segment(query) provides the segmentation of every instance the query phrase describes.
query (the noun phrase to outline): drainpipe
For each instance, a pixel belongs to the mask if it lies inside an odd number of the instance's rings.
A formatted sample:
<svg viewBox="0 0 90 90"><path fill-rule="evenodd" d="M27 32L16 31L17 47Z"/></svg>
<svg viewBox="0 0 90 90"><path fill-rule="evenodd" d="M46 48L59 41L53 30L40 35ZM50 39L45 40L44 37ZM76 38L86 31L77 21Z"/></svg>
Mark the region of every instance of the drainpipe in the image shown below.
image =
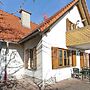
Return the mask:
<svg viewBox="0 0 90 90"><path fill-rule="evenodd" d="M89 55L89 69L90 67L90 53Z"/></svg>
<svg viewBox="0 0 90 90"><path fill-rule="evenodd" d="M90 53L89 55L89 83L90 81Z"/></svg>
<svg viewBox="0 0 90 90"><path fill-rule="evenodd" d="M4 80L6 83L7 77L7 56L8 52L9 44L10 43L6 42L6 46L5 57L5 65L4 76Z"/></svg>

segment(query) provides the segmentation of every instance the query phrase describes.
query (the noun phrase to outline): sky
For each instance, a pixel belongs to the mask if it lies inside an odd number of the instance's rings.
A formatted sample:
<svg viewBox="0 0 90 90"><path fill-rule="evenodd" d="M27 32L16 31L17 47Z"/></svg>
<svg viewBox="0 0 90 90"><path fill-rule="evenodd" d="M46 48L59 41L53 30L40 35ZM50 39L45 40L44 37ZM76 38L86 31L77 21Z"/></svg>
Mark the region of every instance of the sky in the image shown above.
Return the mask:
<svg viewBox="0 0 90 90"><path fill-rule="evenodd" d="M3 4L0 4L0 9L1 9L9 13L15 13L13 14L19 17L20 17L20 13L16 12L19 10L20 6L22 6L22 8L32 13L31 17L31 21L32 21L39 24L40 23L44 20L43 19L44 15L47 15L49 18L51 16L66 5L73 0L0 0ZM86 0L86 2L88 7L89 13L90 11L90 0Z"/></svg>

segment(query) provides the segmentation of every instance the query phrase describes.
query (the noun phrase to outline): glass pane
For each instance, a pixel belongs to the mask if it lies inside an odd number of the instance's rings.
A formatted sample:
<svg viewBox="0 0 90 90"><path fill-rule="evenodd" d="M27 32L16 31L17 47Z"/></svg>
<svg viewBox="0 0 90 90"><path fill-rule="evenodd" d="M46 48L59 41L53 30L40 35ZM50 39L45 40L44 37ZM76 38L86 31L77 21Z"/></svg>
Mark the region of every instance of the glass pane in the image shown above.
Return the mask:
<svg viewBox="0 0 90 90"><path fill-rule="evenodd" d="M33 49L30 49L30 57L32 60L33 56Z"/></svg>
<svg viewBox="0 0 90 90"><path fill-rule="evenodd" d="M62 66L62 50L59 51L59 56L60 60L59 61L59 65Z"/></svg>
<svg viewBox="0 0 90 90"><path fill-rule="evenodd" d="M70 65L70 50L68 50L67 53L67 65Z"/></svg>
<svg viewBox="0 0 90 90"><path fill-rule="evenodd" d="M66 56L67 54L66 53L68 52L64 51L64 64L66 67L67 64L67 62L66 59L67 61Z"/></svg>
<svg viewBox="0 0 90 90"><path fill-rule="evenodd" d="M66 51L64 51L64 59L66 59Z"/></svg>

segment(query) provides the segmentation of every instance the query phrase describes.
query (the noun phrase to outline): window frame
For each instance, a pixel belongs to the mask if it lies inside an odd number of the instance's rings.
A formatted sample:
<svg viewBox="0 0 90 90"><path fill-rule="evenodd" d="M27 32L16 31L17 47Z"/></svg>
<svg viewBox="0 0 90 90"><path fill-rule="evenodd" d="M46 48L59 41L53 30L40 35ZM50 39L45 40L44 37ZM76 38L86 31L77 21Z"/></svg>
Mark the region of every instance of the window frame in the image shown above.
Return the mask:
<svg viewBox="0 0 90 90"><path fill-rule="evenodd" d="M61 55L62 53L63 56L63 54L62 49L60 49L59 52L59 66L62 66L63 64L63 59ZM61 52L61 54L60 55L60 50Z"/></svg>
<svg viewBox="0 0 90 90"><path fill-rule="evenodd" d="M73 66L76 66L76 58L74 60L72 60L74 57L76 57L76 55L73 56L73 54L72 54L72 50L69 50L69 49L64 49L64 48L56 48L56 47L52 47L53 52L54 51L54 53L52 52L52 69L65 68L65 67L73 67ZM60 56L60 50L62 51L62 56ZM66 58L64 58L64 53L66 53ZM62 58L62 61L60 61L60 57ZM55 55L58 55L58 58L57 57L55 57ZM74 65L72 64L70 64L74 62L75 63ZM62 62L62 65L60 65L60 62ZM55 51L53 50L56 49ZM65 64L65 62L67 63ZM69 54L68 53L69 52ZM67 60L65 61L65 60ZM72 62L70 63L70 62ZM55 51L56 51L56 52ZM75 51L76 52L76 51ZM76 54L76 53L75 53ZM68 56L69 55L69 56ZM73 58L72 58L73 57ZM55 65L56 64L56 65Z"/></svg>
<svg viewBox="0 0 90 90"><path fill-rule="evenodd" d="M67 53L68 49L59 48L57 49L62 50L62 66L59 65L59 67L70 67L70 62L68 66L68 62L67 64L68 60ZM65 54L66 52L66 56L64 56ZM65 64L66 62L66 66ZM59 56L59 58L60 58L60 57ZM69 61L70 61L70 60L69 59Z"/></svg>
<svg viewBox="0 0 90 90"><path fill-rule="evenodd" d="M37 60L36 56L37 58L36 53L36 47L35 47L31 49L27 49L25 50L27 55L26 54L25 61L24 59L26 66L25 64L25 69L32 70L36 70L37 68Z"/></svg>

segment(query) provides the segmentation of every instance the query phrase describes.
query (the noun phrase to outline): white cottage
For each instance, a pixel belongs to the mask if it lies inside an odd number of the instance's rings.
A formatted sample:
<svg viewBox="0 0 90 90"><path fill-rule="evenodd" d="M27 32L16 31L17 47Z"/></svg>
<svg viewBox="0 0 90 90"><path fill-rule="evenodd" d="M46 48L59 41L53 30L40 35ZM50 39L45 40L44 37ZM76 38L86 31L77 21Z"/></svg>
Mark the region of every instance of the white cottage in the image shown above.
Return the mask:
<svg viewBox="0 0 90 90"><path fill-rule="evenodd" d="M7 70L9 75L9 73L11 74L15 72L16 77L18 77L18 78L24 75L28 75L37 78L44 80L42 81L50 79L51 77L55 77L56 81L60 81L71 77L72 70L75 66L76 67L80 69L83 67L90 67L90 63L89 54L84 51L90 49L90 25L89 27L90 21L90 17L87 9L86 2L85 0L74 0L71 2L59 11L49 18L47 19L42 23L38 25L34 23L30 22L30 15L32 14L24 10L20 10L21 15L22 15L21 19L13 15L7 13L1 10L0 11L0 22L1 20L0 27L0 50L1 54L5 52L5 50L8 50L7 61L10 60L12 52L16 54L14 54L15 56L13 61L12 59ZM20 69L16 69L15 67L20 67ZM13 68L9 68L13 66L16 66L12 69ZM22 25L21 23L22 21Z"/></svg>

